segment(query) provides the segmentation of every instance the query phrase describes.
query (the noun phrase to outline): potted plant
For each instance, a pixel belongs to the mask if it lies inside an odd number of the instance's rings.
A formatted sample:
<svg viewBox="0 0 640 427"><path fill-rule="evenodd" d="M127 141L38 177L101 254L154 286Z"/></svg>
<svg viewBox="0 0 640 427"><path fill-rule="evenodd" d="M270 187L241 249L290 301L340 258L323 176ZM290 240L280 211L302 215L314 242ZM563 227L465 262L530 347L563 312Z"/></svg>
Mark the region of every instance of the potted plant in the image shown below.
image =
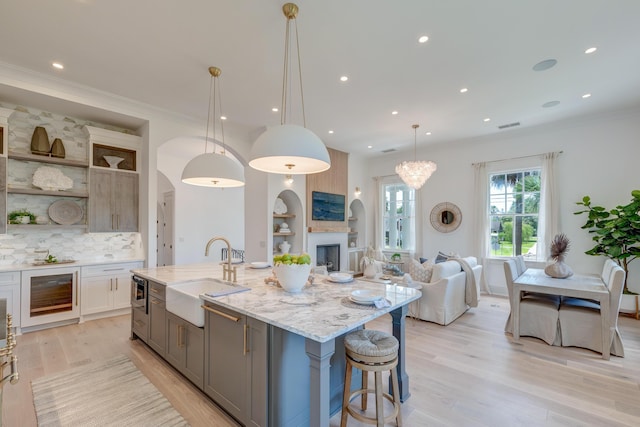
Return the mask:
<svg viewBox="0 0 640 427"><path fill-rule="evenodd" d="M8 214L8 223L13 224L26 224L35 223L36 216L24 208L19 210L13 211Z"/></svg>
<svg viewBox="0 0 640 427"><path fill-rule="evenodd" d="M585 196L579 204L587 209L573 213L577 215L587 213L588 217L587 222L581 227L594 235L592 239L597 244L592 248L584 253L595 256L603 255L617 262L624 270L626 274L623 293L628 294L636 294L629 291L627 286L629 274L629 264L640 256L640 190L631 191L632 198L631 202L625 205L620 205L608 212L603 206L591 206L590 196Z"/></svg>

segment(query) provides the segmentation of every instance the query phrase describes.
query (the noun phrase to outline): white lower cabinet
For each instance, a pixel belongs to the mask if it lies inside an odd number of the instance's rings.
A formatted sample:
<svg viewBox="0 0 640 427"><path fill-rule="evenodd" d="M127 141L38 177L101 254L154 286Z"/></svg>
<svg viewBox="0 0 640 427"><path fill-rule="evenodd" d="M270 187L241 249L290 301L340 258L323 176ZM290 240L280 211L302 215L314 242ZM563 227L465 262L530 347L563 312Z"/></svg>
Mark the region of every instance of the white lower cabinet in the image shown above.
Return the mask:
<svg viewBox="0 0 640 427"><path fill-rule="evenodd" d="M86 315L100 313L130 307L131 293L131 274L130 270L142 267L142 262L132 262L130 263L107 264L82 267L81 274L81 314Z"/></svg>
<svg viewBox="0 0 640 427"><path fill-rule="evenodd" d="M21 309L20 295L21 281L21 274L18 270L11 272L4 272L0 273L0 299L7 299L7 313L12 315L12 322L19 334L20 329Z"/></svg>

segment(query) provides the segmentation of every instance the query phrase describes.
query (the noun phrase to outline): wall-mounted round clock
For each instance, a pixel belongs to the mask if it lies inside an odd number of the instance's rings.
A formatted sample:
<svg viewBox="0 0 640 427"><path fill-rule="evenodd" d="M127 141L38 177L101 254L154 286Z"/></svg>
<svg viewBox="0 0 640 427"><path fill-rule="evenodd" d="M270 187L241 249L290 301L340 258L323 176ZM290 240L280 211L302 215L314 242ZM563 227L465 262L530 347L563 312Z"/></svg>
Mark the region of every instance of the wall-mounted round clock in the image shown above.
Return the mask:
<svg viewBox="0 0 640 427"><path fill-rule="evenodd" d="M457 229L461 223L462 217L460 209L455 204L448 202L444 202L436 205L431 211L430 218L431 225L438 231L445 233L451 232Z"/></svg>

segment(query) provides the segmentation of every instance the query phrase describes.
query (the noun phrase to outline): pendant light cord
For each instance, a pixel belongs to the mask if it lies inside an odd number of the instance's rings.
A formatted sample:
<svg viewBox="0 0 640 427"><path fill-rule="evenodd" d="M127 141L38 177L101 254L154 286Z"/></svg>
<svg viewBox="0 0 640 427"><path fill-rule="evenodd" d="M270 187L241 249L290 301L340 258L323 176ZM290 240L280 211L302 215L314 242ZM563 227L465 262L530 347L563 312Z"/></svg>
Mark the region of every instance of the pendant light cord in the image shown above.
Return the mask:
<svg viewBox="0 0 640 427"><path fill-rule="evenodd" d="M302 77L301 64L299 41L297 22L296 18L289 18L288 16L287 21L285 39L285 52L283 70L282 95L281 106L282 104L281 113L281 125L284 125L286 121L286 113L288 93L287 83L289 80L290 54L290 31L291 21L294 20L297 57L302 108L303 125L306 129L306 117L304 103L304 98Z"/></svg>
<svg viewBox="0 0 640 427"><path fill-rule="evenodd" d="M209 128L211 113L212 93L214 81L213 80L214 78L212 74L210 77L210 81L209 100L208 104L207 121L205 139L205 151L203 152L207 153L208 142L209 136Z"/></svg>
<svg viewBox="0 0 640 427"><path fill-rule="evenodd" d="M220 119L221 129L222 149L221 154L225 155L226 151L224 131L224 120ZM221 116L222 112L221 88L218 77L216 78L218 96L220 111ZM216 89L214 84L214 142L215 140L215 118L216 120L215 111L215 95Z"/></svg>

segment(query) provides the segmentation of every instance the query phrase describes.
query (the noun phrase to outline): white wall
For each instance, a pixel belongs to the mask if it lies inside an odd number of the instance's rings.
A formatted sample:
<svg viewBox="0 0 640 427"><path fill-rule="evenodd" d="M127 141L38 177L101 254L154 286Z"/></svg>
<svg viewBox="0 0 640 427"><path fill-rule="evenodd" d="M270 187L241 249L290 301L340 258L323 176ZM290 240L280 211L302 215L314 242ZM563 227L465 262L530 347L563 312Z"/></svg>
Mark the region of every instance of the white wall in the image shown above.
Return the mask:
<svg viewBox="0 0 640 427"><path fill-rule="evenodd" d="M566 262L577 272L599 273L605 258L585 255L584 252L592 247L591 236L580 228L586 220L585 216L577 216L573 214L578 208L575 203L585 195L590 195L593 203L610 208L630 202L632 190L640 188L640 181L635 177L640 156L640 144L637 139L640 132L639 109L632 109L609 114L562 122L540 127L508 130L495 136L479 138L455 143L421 147L416 155L418 159L435 161L439 168L421 189L423 200L423 246L416 251L418 256L434 257L438 251L455 251L463 255L473 254L473 225L475 213L473 203L473 172L472 163L539 154L552 151L563 151L558 160L558 179L560 199L560 229L571 239L571 248ZM461 209L463 217L460 227L452 233L444 234L434 231L429 222L429 213L436 204L446 201L453 202ZM404 153L384 156L368 160L367 167L370 177L394 174L394 166L410 154ZM631 289L640 291L640 260L631 265L629 284ZM373 212L368 209L368 218L373 224ZM367 194L375 188L372 181L367 190Z"/></svg>

